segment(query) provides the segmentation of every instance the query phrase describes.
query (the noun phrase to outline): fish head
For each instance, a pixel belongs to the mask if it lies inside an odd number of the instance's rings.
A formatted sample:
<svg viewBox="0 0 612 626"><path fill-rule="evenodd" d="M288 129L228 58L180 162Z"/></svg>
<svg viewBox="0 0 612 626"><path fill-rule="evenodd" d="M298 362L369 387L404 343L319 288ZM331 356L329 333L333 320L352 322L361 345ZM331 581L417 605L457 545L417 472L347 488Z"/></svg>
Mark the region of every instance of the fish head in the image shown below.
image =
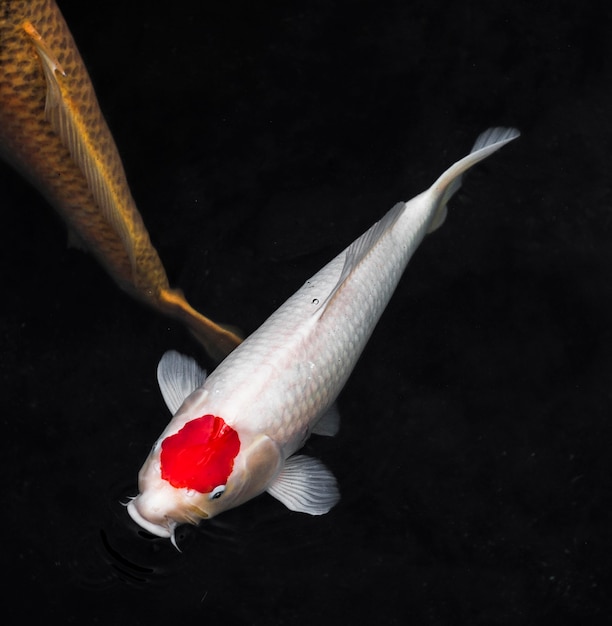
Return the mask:
<svg viewBox="0 0 612 626"><path fill-rule="evenodd" d="M158 536L174 539L174 532L177 526L185 523L196 524L237 506L262 493L280 472L283 457L279 446L266 435L247 433L241 436L219 416L205 415L188 421L181 429L158 440L139 473L139 494L127 504L128 512L134 521L147 531Z"/></svg>

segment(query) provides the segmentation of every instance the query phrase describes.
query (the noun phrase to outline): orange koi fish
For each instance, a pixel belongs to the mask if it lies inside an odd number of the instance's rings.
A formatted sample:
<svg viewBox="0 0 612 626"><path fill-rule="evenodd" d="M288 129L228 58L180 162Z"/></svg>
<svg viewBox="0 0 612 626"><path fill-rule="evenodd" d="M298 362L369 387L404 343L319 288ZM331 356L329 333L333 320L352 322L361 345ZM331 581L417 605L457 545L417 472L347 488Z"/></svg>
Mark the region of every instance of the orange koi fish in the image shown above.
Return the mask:
<svg viewBox="0 0 612 626"><path fill-rule="evenodd" d="M242 341L237 335L213 322L192 308L179 290L170 288L167 276L130 192L121 160L111 134L103 116L87 71L63 16L53 0L0 0L0 156L11 164L35 186L58 212L78 238L94 255L123 290L161 312L182 321L187 326L213 358L220 360Z"/></svg>

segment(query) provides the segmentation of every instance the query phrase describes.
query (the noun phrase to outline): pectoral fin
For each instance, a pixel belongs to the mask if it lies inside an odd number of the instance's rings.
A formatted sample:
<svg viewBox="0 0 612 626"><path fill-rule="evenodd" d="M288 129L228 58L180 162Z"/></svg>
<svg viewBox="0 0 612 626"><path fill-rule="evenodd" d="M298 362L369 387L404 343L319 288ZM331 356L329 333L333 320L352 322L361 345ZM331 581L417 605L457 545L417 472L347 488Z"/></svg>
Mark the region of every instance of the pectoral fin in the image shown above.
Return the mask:
<svg viewBox="0 0 612 626"><path fill-rule="evenodd" d="M167 351L162 357L158 365L157 372L158 383L165 402L173 416L187 397L204 383L207 373L191 358L174 351Z"/></svg>
<svg viewBox="0 0 612 626"><path fill-rule="evenodd" d="M277 499L292 511L307 513L313 515L320 515L328 512L339 500L340 496L335 478L331 472L318 460L307 456L298 455L288 458L284 467L272 484L267 489L268 493Z"/></svg>
<svg viewBox="0 0 612 626"><path fill-rule="evenodd" d="M313 428L312 433L317 435L333 437L338 433L340 425L340 416L335 402L322 416Z"/></svg>

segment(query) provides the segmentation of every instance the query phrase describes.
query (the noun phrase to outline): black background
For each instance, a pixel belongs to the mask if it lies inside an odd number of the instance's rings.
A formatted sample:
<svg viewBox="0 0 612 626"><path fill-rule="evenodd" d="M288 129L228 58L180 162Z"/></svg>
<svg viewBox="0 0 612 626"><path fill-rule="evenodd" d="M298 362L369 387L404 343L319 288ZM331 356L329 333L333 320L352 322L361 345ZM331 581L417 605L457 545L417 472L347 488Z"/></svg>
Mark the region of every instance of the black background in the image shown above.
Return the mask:
<svg viewBox="0 0 612 626"><path fill-rule="evenodd" d="M395 204L425 190L446 167L468 152L477 134L491 125L516 125L523 136L474 170L452 202L445 226L423 242L339 401L343 428L334 440L312 439L307 452L324 459L338 478L344 499L326 516L315 518L290 512L266 495L201 527L179 531L181 552L138 531L120 503L136 492L136 473L169 417L156 386L155 367L165 349L176 348L213 367L185 330L125 297L90 256L67 247L64 226L40 197L6 166L0 167L2 303L0 333L4 603L2 620L61 619L64 624L148 624L193 620L208 624L608 624L612 550L612 435L610 377L612 370L612 168L611 11L604 2L410 2L402 1L220 2L66 1L60 3L88 68L124 161L134 196L172 281L202 312L251 332L312 274Z"/></svg>

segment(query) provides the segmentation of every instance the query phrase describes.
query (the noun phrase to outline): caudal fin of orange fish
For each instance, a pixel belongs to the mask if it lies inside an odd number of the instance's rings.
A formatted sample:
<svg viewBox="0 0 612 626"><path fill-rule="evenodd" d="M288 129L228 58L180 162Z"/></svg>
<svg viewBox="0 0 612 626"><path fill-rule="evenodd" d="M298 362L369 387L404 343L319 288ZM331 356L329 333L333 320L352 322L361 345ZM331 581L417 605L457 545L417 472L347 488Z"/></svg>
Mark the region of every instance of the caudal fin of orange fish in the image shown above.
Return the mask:
<svg viewBox="0 0 612 626"><path fill-rule="evenodd" d="M220 361L243 341L237 330L232 327L218 324L201 314L190 305L179 290L165 289L160 294L160 300L167 309L168 314L182 321L196 338L204 347L208 354L215 360Z"/></svg>

